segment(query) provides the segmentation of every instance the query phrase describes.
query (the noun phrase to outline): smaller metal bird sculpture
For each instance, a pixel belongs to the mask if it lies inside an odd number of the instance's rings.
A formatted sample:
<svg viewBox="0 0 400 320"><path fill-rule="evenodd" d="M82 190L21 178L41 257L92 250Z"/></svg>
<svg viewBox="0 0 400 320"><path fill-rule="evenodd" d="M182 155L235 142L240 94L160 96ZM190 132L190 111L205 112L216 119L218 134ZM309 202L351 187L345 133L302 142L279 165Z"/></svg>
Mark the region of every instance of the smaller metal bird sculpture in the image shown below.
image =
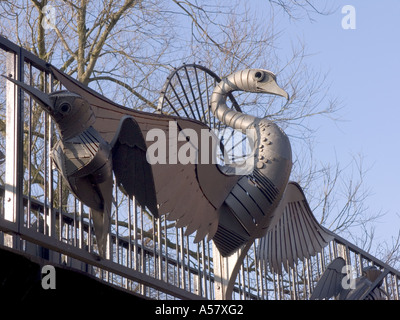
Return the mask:
<svg viewBox="0 0 400 320"><path fill-rule="evenodd" d="M319 280L310 298L312 300L331 299L329 298L336 297L340 300L382 300L386 294L386 292L380 288L387 273L387 272L379 270L377 267L373 266L364 267L362 271L362 276L354 279L346 272L347 268L345 260L339 256L331 262Z"/></svg>
<svg viewBox="0 0 400 320"><path fill-rule="evenodd" d="M124 171L120 168L129 160L127 155L134 155L136 151L141 154L146 150L145 142L141 131L133 117L129 116L122 117L113 140L109 143L93 128L96 118L90 104L78 94L67 91L62 91L46 94L33 87L9 77L5 77L23 89L54 119L58 129L60 137L52 149L51 156L56 167L63 177L74 195L90 208L98 249L100 256L105 257L107 252L107 237L110 229L113 181L113 171L116 177L117 183L121 185L126 193L130 195L135 195L139 202L146 203L153 214L157 213L154 188L151 184L143 190L139 190L124 177ZM147 177L151 179L151 169L147 161L142 161L140 170L147 173Z"/></svg>

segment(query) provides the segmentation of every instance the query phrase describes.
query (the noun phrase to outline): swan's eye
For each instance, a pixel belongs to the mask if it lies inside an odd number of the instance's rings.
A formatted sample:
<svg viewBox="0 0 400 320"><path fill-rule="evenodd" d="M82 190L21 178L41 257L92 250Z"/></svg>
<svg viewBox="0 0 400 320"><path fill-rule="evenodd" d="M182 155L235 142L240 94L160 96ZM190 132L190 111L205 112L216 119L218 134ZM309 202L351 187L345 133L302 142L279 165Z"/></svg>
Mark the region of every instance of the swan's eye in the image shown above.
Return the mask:
<svg viewBox="0 0 400 320"><path fill-rule="evenodd" d="M69 112L71 108L71 105L68 103L64 103L60 106L59 110L60 108L61 113L65 114Z"/></svg>
<svg viewBox="0 0 400 320"><path fill-rule="evenodd" d="M265 73L261 71L256 71L254 75L254 79L257 81L262 81L264 79L265 75Z"/></svg>

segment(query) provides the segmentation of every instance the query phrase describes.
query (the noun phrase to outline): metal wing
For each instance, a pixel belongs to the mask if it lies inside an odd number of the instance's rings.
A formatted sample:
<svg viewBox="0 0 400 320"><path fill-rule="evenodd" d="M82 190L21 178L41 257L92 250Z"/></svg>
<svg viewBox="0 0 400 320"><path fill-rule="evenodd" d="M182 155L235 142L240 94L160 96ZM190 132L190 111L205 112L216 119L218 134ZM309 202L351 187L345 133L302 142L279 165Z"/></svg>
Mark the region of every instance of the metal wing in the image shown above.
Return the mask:
<svg viewBox="0 0 400 320"><path fill-rule="evenodd" d="M321 226L314 217L303 192L300 186L294 182L289 182L282 199L279 205L275 211L274 217L266 234L260 241L258 252L259 258L270 266L273 271L281 274L283 265L286 271L290 267L294 266L298 259L302 260L310 257L321 251L333 238L332 234Z"/></svg>
<svg viewBox="0 0 400 320"><path fill-rule="evenodd" d="M116 183L130 196L134 195L140 204L147 207L152 212L155 217L158 217L158 212L156 195L154 187L153 173L150 165L146 159L146 153L147 147L143 136L139 126L133 117L129 116L124 116L120 122L120 126L111 144L112 148L112 157L113 169L116 179Z"/></svg>
<svg viewBox="0 0 400 320"><path fill-rule="evenodd" d="M338 257L331 262L319 280L310 298L312 300L317 300L328 299L332 297L337 296L342 290L342 281L346 273L342 273L342 270L346 263L344 259L340 257Z"/></svg>
<svg viewBox="0 0 400 320"><path fill-rule="evenodd" d="M134 195L141 198L144 203L154 215L168 214L166 219L177 220L177 227L187 227L186 233L190 234L197 230L196 241L200 241L207 235L211 239L217 230L218 224L218 216L216 210L216 204L223 201L230 189L225 187L215 200L215 192L203 190L200 182L207 176L211 175L221 185L233 186L238 181L236 177L227 176L215 169L216 165L184 164L179 162L170 161L170 157L176 157L176 153L167 150L165 164L151 164L152 179L147 179L150 175L143 175L139 180L145 190L155 191L157 209L154 205L154 197L138 193L137 184L131 185L127 182L128 178L126 169L117 168L117 179L125 189L130 189ZM177 144L176 151L189 141L177 141L174 130L170 131L170 126L178 128L178 132L185 128L193 129L199 136L202 129L209 130L208 126L199 121L177 117L137 111L121 106L99 94L52 66L49 66L52 72L65 88L80 95L88 101L92 107L97 120L93 126L103 137L107 142L112 143L121 127L121 119L126 116L133 117L140 129L142 137L146 137L149 131L153 129L160 130L165 133L165 138L167 142L171 139ZM144 154L140 147L133 151L128 148L129 144L138 142L129 140L119 141L117 153L125 157L131 157L117 166L129 164L129 167L139 169L143 164ZM122 124L124 136L136 130ZM147 148L155 142L145 140ZM116 163L118 157L114 156Z"/></svg>

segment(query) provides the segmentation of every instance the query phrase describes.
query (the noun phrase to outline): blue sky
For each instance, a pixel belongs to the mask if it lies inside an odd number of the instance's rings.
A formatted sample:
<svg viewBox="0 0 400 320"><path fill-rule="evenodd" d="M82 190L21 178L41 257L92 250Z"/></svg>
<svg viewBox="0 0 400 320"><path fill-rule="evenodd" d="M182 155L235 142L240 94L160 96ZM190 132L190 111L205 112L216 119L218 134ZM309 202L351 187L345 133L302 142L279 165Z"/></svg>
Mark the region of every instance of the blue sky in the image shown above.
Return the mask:
<svg viewBox="0 0 400 320"><path fill-rule="evenodd" d="M331 85L331 93L342 101L342 108L338 113L343 121L335 122L320 117L312 124L317 128L315 157L328 162L336 157L340 163L348 163L354 155L363 154L365 168L370 168L366 175L365 186L371 189L372 195L366 200L371 213L381 211L388 212L376 226L376 241L391 241L391 236L396 236L400 227L400 212L397 201L400 189L400 167L399 163L400 154L398 138L400 137L400 105L398 96L400 69L400 1L394 0L375 1L357 0L344 1L340 0L333 3L339 9L329 16L313 15L314 22L306 18L296 21L281 21L278 26L284 31L280 40L289 41L300 37L306 44L308 53L312 54L307 61L310 66L323 72L329 72L328 81ZM346 5L351 5L355 8L356 29L342 29L342 20L346 15L341 12L341 8Z"/></svg>

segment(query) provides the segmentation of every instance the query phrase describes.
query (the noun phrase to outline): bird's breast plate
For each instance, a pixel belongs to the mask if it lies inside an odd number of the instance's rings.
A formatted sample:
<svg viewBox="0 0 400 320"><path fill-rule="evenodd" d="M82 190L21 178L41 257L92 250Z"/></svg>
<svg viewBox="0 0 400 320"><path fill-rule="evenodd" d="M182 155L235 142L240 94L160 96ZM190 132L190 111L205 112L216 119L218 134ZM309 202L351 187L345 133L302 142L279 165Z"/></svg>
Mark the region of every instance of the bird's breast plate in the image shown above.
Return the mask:
<svg viewBox="0 0 400 320"><path fill-rule="evenodd" d="M100 169L105 166L108 167L108 162L110 165L110 170L106 170L111 172L111 150L109 145L100 135L97 131L91 127L80 134L65 141L61 140L56 143L52 151L52 157L57 167L64 177L68 178L72 177L76 178L94 174ZM95 180L103 180L107 177L98 176Z"/></svg>

